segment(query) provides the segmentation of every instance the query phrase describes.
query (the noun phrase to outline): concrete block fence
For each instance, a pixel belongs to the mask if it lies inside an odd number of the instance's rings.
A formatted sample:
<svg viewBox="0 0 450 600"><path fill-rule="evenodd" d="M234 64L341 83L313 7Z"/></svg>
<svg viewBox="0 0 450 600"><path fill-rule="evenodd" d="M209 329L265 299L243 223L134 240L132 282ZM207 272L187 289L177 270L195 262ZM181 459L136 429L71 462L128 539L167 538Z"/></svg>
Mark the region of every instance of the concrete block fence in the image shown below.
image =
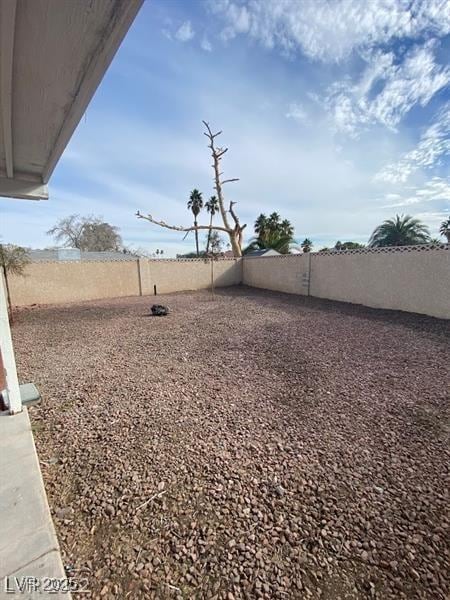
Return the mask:
<svg viewBox="0 0 450 600"><path fill-rule="evenodd" d="M221 259L214 262L214 286L219 287L231 286L243 283L248 286L301 295L308 295L378 308L408 311L446 319L450 319L450 245L427 245L372 249L362 249L334 252L236 259ZM19 306L75 302L85 300L154 294L154 286L160 294L209 288L211 280L211 263L202 259L138 259L124 261L70 262L37 262L29 264L24 276L10 276L12 304Z"/></svg>

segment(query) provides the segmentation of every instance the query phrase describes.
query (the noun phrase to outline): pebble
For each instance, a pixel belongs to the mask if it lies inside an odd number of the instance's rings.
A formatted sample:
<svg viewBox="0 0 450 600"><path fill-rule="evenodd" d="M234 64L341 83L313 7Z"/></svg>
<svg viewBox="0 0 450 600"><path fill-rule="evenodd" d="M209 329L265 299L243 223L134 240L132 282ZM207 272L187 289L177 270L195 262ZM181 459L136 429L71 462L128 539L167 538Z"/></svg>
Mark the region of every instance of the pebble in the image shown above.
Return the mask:
<svg viewBox="0 0 450 600"><path fill-rule="evenodd" d="M422 316L392 313L245 288L218 290L213 300L208 292L178 294L159 300L171 307L170 319L145 319L148 298L130 298L33 309L19 314L13 328L17 362L23 375L38 381L46 403L30 411L39 456L59 458L42 472L65 562L86 575L93 597L150 598L159 585L174 597L237 598L318 598L338 589L342 599L425 597L443 599L450 586L449 557L446 544L445 470L448 462L442 425L443 388L450 324Z"/></svg>

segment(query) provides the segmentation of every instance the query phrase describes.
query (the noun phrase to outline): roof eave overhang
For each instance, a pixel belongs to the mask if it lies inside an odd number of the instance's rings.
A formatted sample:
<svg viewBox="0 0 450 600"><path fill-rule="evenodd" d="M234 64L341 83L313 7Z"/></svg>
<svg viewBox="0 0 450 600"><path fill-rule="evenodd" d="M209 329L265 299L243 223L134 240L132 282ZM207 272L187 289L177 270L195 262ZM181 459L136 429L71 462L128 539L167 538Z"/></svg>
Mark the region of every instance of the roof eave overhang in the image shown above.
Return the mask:
<svg viewBox="0 0 450 600"><path fill-rule="evenodd" d="M15 178L0 178L0 196L18 199L39 200L47 200L49 196L48 193L48 186L42 183L29 181Z"/></svg>
<svg viewBox="0 0 450 600"><path fill-rule="evenodd" d="M0 179L0 195L13 198L37 200L48 199L47 184L52 173L122 41L144 0L116 0L116 7L111 17L99 30L99 35L95 45L89 56L81 61L73 74L73 82L79 82L71 101L57 125L58 132L45 165L40 173L17 173L14 164L13 91L14 81L13 72L14 56L16 50L14 36L17 0L0 1L0 114L1 122L0 133L4 149L4 172ZM60 37L63 46L64 38L63 32Z"/></svg>

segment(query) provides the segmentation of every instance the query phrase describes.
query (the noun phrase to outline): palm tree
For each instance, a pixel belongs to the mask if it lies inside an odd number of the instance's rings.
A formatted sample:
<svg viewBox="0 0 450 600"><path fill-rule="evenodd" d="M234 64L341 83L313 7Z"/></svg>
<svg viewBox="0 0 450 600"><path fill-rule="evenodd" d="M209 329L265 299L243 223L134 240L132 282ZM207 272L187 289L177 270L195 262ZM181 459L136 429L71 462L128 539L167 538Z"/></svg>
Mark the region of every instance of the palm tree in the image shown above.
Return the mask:
<svg viewBox="0 0 450 600"><path fill-rule="evenodd" d="M256 220L254 226L254 230L258 237L263 237L268 227L268 220L265 214L261 213Z"/></svg>
<svg viewBox="0 0 450 600"><path fill-rule="evenodd" d="M279 228L284 235L292 236L294 233L294 228L290 222L289 220L285 219L280 223Z"/></svg>
<svg viewBox="0 0 450 600"><path fill-rule="evenodd" d="M194 226L197 227L197 217L201 210L203 206L203 201L201 191L200 193L197 189L193 189L190 195L190 198L187 205L188 209L191 210L194 216ZM195 229L195 234L196 248L197 258L199 255L198 232L199 230Z"/></svg>
<svg viewBox="0 0 450 600"><path fill-rule="evenodd" d="M295 242L293 237L294 233L294 229L290 221L284 219L282 222L280 216L277 212L273 212L269 217L262 213L258 217L255 222L254 227L256 237L251 240L249 246L245 249L244 254L256 249L274 249L281 253L285 254L289 253L290 249Z"/></svg>
<svg viewBox="0 0 450 600"><path fill-rule="evenodd" d="M305 238L301 244L301 246L303 250L304 253L307 253L311 251L312 247L312 242L309 238Z"/></svg>
<svg viewBox="0 0 450 600"><path fill-rule="evenodd" d="M278 231L272 231L265 234L264 238L257 237L252 239L247 247L244 251L244 255L254 250L268 249L272 249L282 254L288 254L292 248L296 243L292 236L285 235Z"/></svg>
<svg viewBox="0 0 450 600"><path fill-rule="evenodd" d="M450 217L449 217L443 221L440 227L439 232L441 235L447 239L447 243L450 243Z"/></svg>
<svg viewBox="0 0 450 600"><path fill-rule="evenodd" d="M208 232L206 251L206 254L208 254L210 245L211 235L212 230L211 229L214 215L218 212L219 206L218 200L216 196L211 196L209 201L205 205L207 211L210 215L210 228Z"/></svg>
<svg viewBox="0 0 450 600"><path fill-rule="evenodd" d="M280 221L280 216L277 212L273 212L271 215L270 213L267 223L269 230L274 231L279 229L281 224Z"/></svg>
<svg viewBox="0 0 450 600"><path fill-rule="evenodd" d="M369 240L369 247L401 246L423 244L427 243L429 239L429 232L428 227L419 220L407 215L396 215L395 218L386 220L374 230Z"/></svg>

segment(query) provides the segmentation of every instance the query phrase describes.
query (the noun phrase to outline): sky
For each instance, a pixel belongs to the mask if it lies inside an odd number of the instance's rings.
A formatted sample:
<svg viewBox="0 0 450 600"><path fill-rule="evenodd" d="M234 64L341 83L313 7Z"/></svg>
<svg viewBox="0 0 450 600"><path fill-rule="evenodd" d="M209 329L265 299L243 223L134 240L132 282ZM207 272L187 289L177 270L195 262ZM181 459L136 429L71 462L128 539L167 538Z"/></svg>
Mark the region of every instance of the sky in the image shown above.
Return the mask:
<svg viewBox="0 0 450 600"><path fill-rule="evenodd" d="M226 186L226 199L234 201L242 223L247 223L247 240L252 236L255 217L276 211L293 223L297 242L310 237L316 250L340 240L365 243L376 225L398 213L414 215L429 225L432 236L437 238L439 225L450 213L450 0L180 0L146 0L50 180L50 200L38 202L0 199L1 240L40 249L55 244L45 231L68 214L98 215L119 228L125 244L152 252L162 248L167 257L194 249L194 236L166 230L135 217L137 210L176 225L192 224L186 205L192 188L200 189L205 201L214 193L210 155L201 120L207 120L213 129L224 131L219 142L230 149L223 159L224 176L240 180ZM205 212L198 222L208 222Z"/></svg>

